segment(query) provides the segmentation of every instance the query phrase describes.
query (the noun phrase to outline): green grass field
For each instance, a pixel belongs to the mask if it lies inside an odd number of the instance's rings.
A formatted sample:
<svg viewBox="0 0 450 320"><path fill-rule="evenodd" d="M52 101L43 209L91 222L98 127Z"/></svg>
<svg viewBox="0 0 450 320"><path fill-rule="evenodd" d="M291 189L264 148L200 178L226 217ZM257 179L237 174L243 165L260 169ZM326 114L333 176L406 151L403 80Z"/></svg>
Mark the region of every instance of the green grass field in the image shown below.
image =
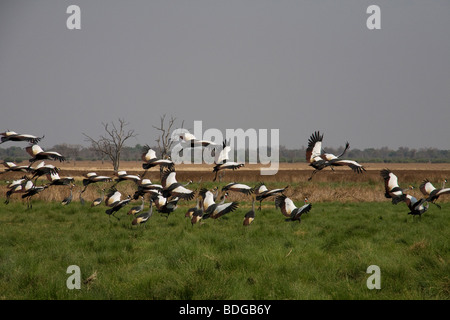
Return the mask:
<svg viewBox="0 0 450 320"><path fill-rule="evenodd" d="M194 299L222 300L237 299L297 299L450 299L449 243L450 235L450 203L441 202L442 209L433 206L419 219L408 216L405 204L393 205L388 201L375 203L357 202L353 203L325 202L313 203L312 211L303 216L301 223L284 221L284 216L274 208L273 201L266 201L261 212L257 211L255 221L248 228L242 225L244 215L250 209L250 202L240 202L240 209L217 220L205 220L203 224L191 226L190 220L184 217L187 208L195 202L183 202L168 219L155 212L144 228L131 225L132 216L126 216L126 207L118 212L119 221L106 215L104 205L94 208L75 202L64 208L59 202L33 201L33 210L27 210L25 205L16 199L6 206L0 198L0 299L7 299ZM368 290L366 283L371 274L365 272L370 265L380 266L381 289ZM81 271L81 289L68 289L65 282L72 275L66 271L70 265L78 265ZM83 282L94 274L95 279L87 283Z"/></svg>

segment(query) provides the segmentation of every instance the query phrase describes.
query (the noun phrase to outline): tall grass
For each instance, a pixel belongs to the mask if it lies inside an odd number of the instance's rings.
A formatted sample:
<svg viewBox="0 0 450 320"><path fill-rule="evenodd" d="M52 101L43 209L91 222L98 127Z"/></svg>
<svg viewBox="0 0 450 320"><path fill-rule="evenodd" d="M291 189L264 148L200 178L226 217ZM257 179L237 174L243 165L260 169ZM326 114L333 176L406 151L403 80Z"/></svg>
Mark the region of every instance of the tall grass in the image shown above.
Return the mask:
<svg viewBox="0 0 450 320"><path fill-rule="evenodd" d="M241 201L239 209L217 220L205 220L203 224L193 226L183 215L194 202L185 202L167 219L155 212L146 225L137 227L131 225L132 216L126 216L127 207L118 212L119 220L106 216L104 206L94 208L75 202L64 208L58 201L43 201L35 199L32 211L19 201L13 201L8 205L0 204L0 299L264 299L450 299L449 258L449 203L443 203L442 211L433 206L419 219L408 216L405 204L393 205L389 202L313 202L313 209L303 217L301 223L285 222L281 213L274 208L273 201L266 201L262 211L257 211L254 223L247 228L242 225L244 215L250 208L249 201ZM70 265L79 265L83 281L94 275L93 280L82 285L80 290L66 288L67 269ZM369 290L365 284L369 276L366 272L368 265L379 265L381 272L381 290Z"/></svg>

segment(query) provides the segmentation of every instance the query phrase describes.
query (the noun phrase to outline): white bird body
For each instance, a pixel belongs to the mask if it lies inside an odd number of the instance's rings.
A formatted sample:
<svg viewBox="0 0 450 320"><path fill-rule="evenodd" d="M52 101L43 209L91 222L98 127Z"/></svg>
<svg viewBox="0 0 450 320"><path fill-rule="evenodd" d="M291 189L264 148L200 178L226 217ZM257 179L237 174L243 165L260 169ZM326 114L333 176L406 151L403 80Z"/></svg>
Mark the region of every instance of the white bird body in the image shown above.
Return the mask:
<svg viewBox="0 0 450 320"><path fill-rule="evenodd" d="M240 168L244 166L244 164L243 163L233 162L227 162L220 164L216 164L213 169L213 171L215 174L213 181L216 181L218 173L223 170L233 170L233 171Z"/></svg>
<svg viewBox="0 0 450 320"><path fill-rule="evenodd" d="M32 163L38 160L47 160L45 159L52 160L57 160L61 162L67 160L60 153L53 151L49 151L45 152L39 145L35 144L25 148L28 154L32 156L32 157L29 161Z"/></svg>
<svg viewBox="0 0 450 320"><path fill-rule="evenodd" d="M329 166L333 170L333 166L347 166L357 173L361 173L365 170L364 166L353 160L340 159L345 154L349 147L349 143L347 141L344 150L341 154L337 156L330 153L324 152L322 147L323 135L318 130L309 137L308 142L308 147L306 151L306 161L315 169L311 176L308 180L311 180L315 173Z"/></svg>
<svg viewBox="0 0 450 320"><path fill-rule="evenodd" d="M119 191L115 190L111 190L106 196L105 201L105 205L109 207L113 207L116 204L121 201L122 194Z"/></svg>
<svg viewBox="0 0 450 320"><path fill-rule="evenodd" d="M186 200L191 200L195 196L195 192L189 189L185 188L185 186L179 183L176 179L176 172L173 167L164 171L161 180L161 184L163 188L162 192L163 196L167 197L171 196L175 197L179 197ZM193 181L189 181L186 185L191 183Z"/></svg>
<svg viewBox="0 0 450 320"><path fill-rule="evenodd" d="M450 188L445 188L445 180L442 188L436 188L429 180L425 179L421 184L419 188L422 193L426 196L427 196L426 201L430 201L431 202L439 208L440 208L440 205L436 204L436 202L441 195L450 193Z"/></svg>
<svg viewBox="0 0 450 320"><path fill-rule="evenodd" d="M385 197L388 198L392 198L392 204L396 204L402 201L405 201L406 197L405 198L405 193L407 190L413 188L411 187L407 188L409 189L402 189L399 185L397 176L388 169L384 169L380 171L380 176L384 179L385 185Z"/></svg>
<svg viewBox="0 0 450 320"><path fill-rule="evenodd" d="M415 215L419 215L419 216L428 210L429 206L426 199L422 199L418 200L418 199L408 194L405 195L406 199L405 201L410 211L408 214Z"/></svg>
<svg viewBox="0 0 450 320"><path fill-rule="evenodd" d="M14 171L29 172L35 170L29 166L19 166L13 162L4 161L6 162L2 162L2 163L6 168L4 172L2 172L2 173L10 171Z"/></svg>
<svg viewBox="0 0 450 320"><path fill-rule="evenodd" d="M50 185L68 185L72 183L74 183L75 179L72 177L65 177L61 178L58 173L50 173L46 175L47 179L51 182Z"/></svg>
<svg viewBox="0 0 450 320"><path fill-rule="evenodd" d="M7 188L11 188L15 187L19 185L23 185L22 184L29 179L23 178L15 180L13 180L7 187Z"/></svg>
<svg viewBox="0 0 450 320"><path fill-rule="evenodd" d="M125 199L120 201L113 204L110 209L108 209L104 212L110 216L112 215L113 216L119 220L120 220L119 218L115 217L115 213L125 206L131 201L131 197L129 196Z"/></svg>
<svg viewBox="0 0 450 320"><path fill-rule="evenodd" d="M157 194L159 195L156 195L152 198L158 212L162 213L166 213L168 218L170 213L177 209L177 204L180 198L178 197L171 198L170 200L162 195Z"/></svg>
<svg viewBox="0 0 450 320"><path fill-rule="evenodd" d="M190 147L200 147L217 146L217 144L211 141L198 139L192 134L188 132L185 132L179 135L179 136L182 141L183 148Z"/></svg>
<svg viewBox="0 0 450 320"><path fill-rule="evenodd" d="M118 182L126 180L132 181L136 183L137 183L141 180L140 175L135 175L129 174L128 175L126 171L118 171L117 174L118 178L114 181Z"/></svg>
<svg viewBox="0 0 450 320"><path fill-rule="evenodd" d="M253 188L247 185L240 183L235 183L233 182L228 184L222 188L222 191L231 191L243 193L247 195L251 194L254 190Z"/></svg>
<svg viewBox="0 0 450 320"><path fill-rule="evenodd" d="M21 179L15 180L6 187L8 187L8 191L6 193L6 199L4 203L7 204L9 203L10 196L15 193L25 193L30 190L34 187L34 184L29 178L25 177Z"/></svg>
<svg viewBox="0 0 450 320"><path fill-rule="evenodd" d="M7 132L0 133L0 135L2 135L1 139L0 144L5 142L8 141L25 141L35 144L33 143L37 143L44 137L38 137L33 135L27 134L19 134L13 131L5 131Z"/></svg>
<svg viewBox="0 0 450 320"><path fill-rule="evenodd" d="M203 219L212 218L212 219L216 219L230 212L231 212L235 211L238 207L238 202L231 202L225 203L226 197L227 199L227 195L226 193L223 197L222 201L218 204L214 203L213 204L208 206L203 217Z"/></svg>
<svg viewBox="0 0 450 320"><path fill-rule="evenodd" d="M283 215L288 218L286 221L297 221L301 222L301 216L305 213L309 212L312 207L307 198L304 199L304 205L298 208L293 201L285 195L278 195L275 200L275 206L280 209Z"/></svg>
<svg viewBox="0 0 450 320"><path fill-rule="evenodd" d="M255 191L254 192L256 201L260 202L259 210L261 210L261 204L263 200L269 197L282 193L289 187L287 186L283 188L278 188L269 190L264 183L260 183L259 185L255 187Z"/></svg>
<svg viewBox="0 0 450 320"><path fill-rule="evenodd" d="M152 202L150 202L149 210L140 214L133 219L132 224L132 225L136 225L145 224L153 214L152 206Z"/></svg>
<svg viewBox="0 0 450 320"><path fill-rule="evenodd" d="M225 140L222 145L222 150L221 148L220 152L216 153L215 157L214 162L216 165L222 164L228 160L229 160L229 153L231 152L231 148L229 144Z"/></svg>
<svg viewBox="0 0 450 320"><path fill-rule="evenodd" d="M142 165L143 169L147 170L155 166L159 165L162 167L172 167L174 164L172 160L168 159L158 159L156 155L156 152L147 145L145 145L141 157L141 158L144 162Z"/></svg>

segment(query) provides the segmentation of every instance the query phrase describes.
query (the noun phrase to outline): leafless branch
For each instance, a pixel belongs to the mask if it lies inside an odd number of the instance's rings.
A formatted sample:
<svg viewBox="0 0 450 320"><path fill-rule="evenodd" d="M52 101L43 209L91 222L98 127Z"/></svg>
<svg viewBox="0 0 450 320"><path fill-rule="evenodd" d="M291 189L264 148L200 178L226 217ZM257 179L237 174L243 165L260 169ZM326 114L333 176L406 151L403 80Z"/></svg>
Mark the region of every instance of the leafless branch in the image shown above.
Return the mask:
<svg viewBox="0 0 450 320"><path fill-rule="evenodd" d="M160 117L160 126L154 126L152 127L161 132L158 137L155 141L157 142L158 150L162 158L166 158L170 155L170 151L174 142L171 138L172 130L176 122L176 118L172 116L166 122L166 114ZM183 120L182 122L181 128L185 125Z"/></svg>
<svg viewBox="0 0 450 320"><path fill-rule="evenodd" d="M82 134L86 137L85 141L90 142L94 150L108 157L111 161L116 172L118 171L120 164L120 158L121 152L125 142L129 139L137 136L134 130L130 130L126 131L125 127L129 125L124 119L118 119L118 127L114 122L110 124L108 123L101 123L106 133L105 135L101 135L97 140L84 133Z"/></svg>

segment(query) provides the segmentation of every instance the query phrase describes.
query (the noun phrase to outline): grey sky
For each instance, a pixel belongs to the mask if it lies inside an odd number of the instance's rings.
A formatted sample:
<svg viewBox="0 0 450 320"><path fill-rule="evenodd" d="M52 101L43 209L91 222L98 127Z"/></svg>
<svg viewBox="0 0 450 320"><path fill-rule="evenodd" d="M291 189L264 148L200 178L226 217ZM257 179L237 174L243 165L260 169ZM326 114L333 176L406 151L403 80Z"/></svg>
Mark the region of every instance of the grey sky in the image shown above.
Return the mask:
<svg viewBox="0 0 450 320"><path fill-rule="evenodd" d="M229 0L58 1L8 1L0 0L0 129L45 136L41 146L52 146L57 143L86 144L82 132L95 137L102 133L101 123L125 118L139 135L129 143L153 144L157 133L151 126L158 124L160 115L166 113L185 120L186 127L193 127L193 120L203 120L203 128L280 129L280 144L292 148L303 147L312 131L320 130L325 133L324 146L340 147L348 140L353 148L401 147L450 149L450 0L397 1ZM368 30L366 8L373 3L381 7L381 30ZM68 30L66 9L71 3L81 7L81 30Z"/></svg>

